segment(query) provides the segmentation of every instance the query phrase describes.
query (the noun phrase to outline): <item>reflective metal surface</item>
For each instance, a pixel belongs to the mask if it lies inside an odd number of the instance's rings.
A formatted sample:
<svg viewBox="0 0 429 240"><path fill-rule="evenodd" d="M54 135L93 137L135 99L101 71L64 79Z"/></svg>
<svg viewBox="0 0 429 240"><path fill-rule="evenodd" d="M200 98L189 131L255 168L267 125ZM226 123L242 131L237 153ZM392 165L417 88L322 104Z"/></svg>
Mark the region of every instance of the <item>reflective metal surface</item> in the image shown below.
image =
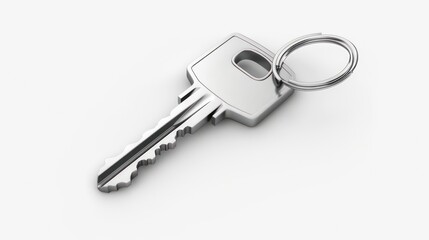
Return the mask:
<svg viewBox="0 0 429 240"><path fill-rule="evenodd" d="M169 116L161 120L155 128L145 133L140 141L130 145L118 156L106 160L105 164L100 170L98 177L98 190L105 192L115 191L122 187L130 186L132 178L137 176L139 166L153 164L162 151L166 151L175 147L177 138L194 132L210 120L214 125L226 117L252 127L258 123L288 97L292 94L293 90L285 86L277 88L271 80L271 72L263 79L257 79L235 65L236 56L244 51L248 51L240 57L261 65L265 64L264 68L270 69L274 54L255 42L239 34L233 34L218 46L188 66L188 78L193 85L179 96L179 105L174 109ZM283 67L287 73L294 74L287 67ZM250 55L249 51L254 51Z"/></svg>
<svg viewBox="0 0 429 240"><path fill-rule="evenodd" d="M358 61L358 53L356 47L349 41L345 38L333 35L321 34L311 34L295 39L287 44L275 55L273 63L273 69L274 80L277 86L281 86L283 82L287 86L296 90L316 90L331 87L345 80L352 73L356 66ZM322 42L336 44L344 48L349 53L349 59L347 64L344 69L334 76L324 80L310 83L298 81L292 78L287 78L281 77L279 71L282 67L288 55L299 48L309 44L320 43L324 43Z"/></svg>
<svg viewBox="0 0 429 240"><path fill-rule="evenodd" d="M137 174L137 169L141 166L155 163L155 159L163 151L174 148L176 144L176 138L181 137L188 133L192 133L208 122L211 116L221 104L219 100L203 88L196 89L194 85L184 92L189 94L183 95L181 104L174 108L169 116L159 121L158 125L144 134L141 140L136 143L128 145L120 155L106 160L104 166L100 169L98 177L98 188L100 191L107 192L118 190L119 188L129 186L132 180Z"/></svg>
<svg viewBox="0 0 429 240"><path fill-rule="evenodd" d="M242 57L261 65L266 63L262 60L267 58L270 70L274 54L261 45L250 39L237 33L232 35L217 47L200 58L190 65L187 70L189 80L193 83L199 83L223 101L222 109L226 117L234 120L249 126L254 126L291 95L293 90L286 86L282 86L278 88L273 84L271 71L262 79L252 76L241 69L235 63L237 56L244 52L248 52ZM288 77L293 78L295 74L287 66L283 66L283 71ZM247 53L252 52L252 54Z"/></svg>
<svg viewBox="0 0 429 240"><path fill-rule="evenodd" d="M170 115L160 121L156 127L146 132L140 141L126 147L122 154L106 160L105 164L100 170L98 177L98 187L100 191L107 192L114 191L130 185L133 178L137 176L138 168L143 165L153 164L162 151L166 151L175 147L177 138L189 133L193 133L210 120L213 125L224 119L228 118L249 126L255 126L293 93L293 89L308 90L318 89L331 86L345 79L355 68L357 61L357 51L351 43L344 39L330 35L310 35L296 40L287 45L276 55L252 40L240 34L233 34L220 44L189 65L187 69L187 76L192 85L179 96L179 105L173 109ZM350 55L350 62L344 70L332 78L312 85L308 85L294 81L295 74L283 63L288 54L297 48L307 44L321 42L331 41L339 44L348 50Z"/></svg>

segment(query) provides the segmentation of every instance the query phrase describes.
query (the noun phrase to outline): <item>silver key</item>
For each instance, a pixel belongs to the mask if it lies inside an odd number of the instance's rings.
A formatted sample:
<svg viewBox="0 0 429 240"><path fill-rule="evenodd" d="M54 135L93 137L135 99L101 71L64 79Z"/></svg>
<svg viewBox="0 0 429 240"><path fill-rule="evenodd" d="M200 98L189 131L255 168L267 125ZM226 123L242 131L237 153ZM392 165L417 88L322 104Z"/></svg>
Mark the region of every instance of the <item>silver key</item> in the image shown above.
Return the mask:
<svg viewBox="0 0 429 240"><path fill-rule="evenodd" d="M155 163L156 158L161 152L175 147L177 138L189 133L193 133L210 120L214 125L226 117L250 126L254 126L259 122L275 108L292 94L293 90L285 86L277 89L271 78L271 64L274 54L255 42L240 34L234 34L215 48L187 67L187 74L192 86L179 96L179 105L171 111L170 116L161 120L155 128L145 133L140 141L127 147L119 156L106 160L106 164L100 171L98 179L98 187L102 192L107 192L130 185L131 181L137 174L137 168L142 165L146 165ZM264 76L254 77L239 66L240 62L249 59L259 63L268 73ZM292 75L292 71L286 67L285 73Z"/></svg>
<svg viewBox="0 0 429 240"><path fill-rule="evenodd" d="M161 152L175 147L177 138L189 133L193 133L210 120L214 125L223 119L228 118L249 126L253 126L257 124L293 93L293 89L283 84L279 84L277 79L273 78L273 70L272 65L274 54L256 42L240 34L233 34L219 45L188 66L187 71L188 80L193 84L179 96L179 105L173 109L170 115L159 122L157 126L144 134L141 140L126 147L122 154L113 158L107 159L105 164L100 170L98 177L98 187L100 191L107 192L114 191L130 185L132 180L138 173L137 169L141 166L155 163L156 158ZM282 63L280 67L275 68L276 75L282 76L281 81L294 80L294 72ZM255 63L255 65L245 67L249 63ZM256 67L264 71L253 71Z"/></svg>

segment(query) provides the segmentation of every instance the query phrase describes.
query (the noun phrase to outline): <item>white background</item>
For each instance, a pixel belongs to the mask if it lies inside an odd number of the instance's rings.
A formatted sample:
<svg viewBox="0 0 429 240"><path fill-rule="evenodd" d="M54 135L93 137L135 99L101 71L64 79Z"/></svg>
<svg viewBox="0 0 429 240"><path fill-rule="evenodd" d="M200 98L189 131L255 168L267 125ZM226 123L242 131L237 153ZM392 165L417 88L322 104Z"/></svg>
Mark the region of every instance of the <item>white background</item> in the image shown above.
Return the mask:
<svg viewBox="0 0 429 240"><path fill-rule="evenodd" d="M429 239L428 71L428 13L424 1L405 1L401 4L384 1L162 1L5 1L0 2L0 157L1 164L0 239L331 239ZM193 135L180 139L176 149L163 154L155 165L143 169L130 187L110 194L100 193L96 187L97 174L105 159L120 153L127 144L137 141L145 131L153 127L176 106L178 94L189 86L185 73L186 66L233 32L241 32L275 52L288 41L305 34L320 32L342 35L356 44L360 54L360 61L354 74L345 82L332 89L308 93L297 93L254 129L226 120L217 126L208 125ZM289 63L301 79L320 79L336 72L344 65L346 56L340 48L324 45L314 45L291 56Z"/></svg>

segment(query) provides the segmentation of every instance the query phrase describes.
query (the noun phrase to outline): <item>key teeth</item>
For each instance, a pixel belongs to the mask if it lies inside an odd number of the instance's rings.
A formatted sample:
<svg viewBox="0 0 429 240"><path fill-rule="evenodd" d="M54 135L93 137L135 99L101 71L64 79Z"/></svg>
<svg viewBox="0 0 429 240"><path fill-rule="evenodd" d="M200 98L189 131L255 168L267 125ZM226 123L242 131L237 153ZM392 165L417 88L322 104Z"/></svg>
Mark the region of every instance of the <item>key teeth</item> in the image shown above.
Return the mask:
<svg viewBox="0 0 429 240"><path fill-rule="evenodd" d="M99 173L100 174L110 167L111 166L122 156L137 145L137 143L134 143L127 145L122 152L122 153L115 157L108 158L104 161L104 165L100 168Z"/></svg>
<svg viewBox="0 0 429 240"><path fill-rule="evenodd" d="M107 158L104 162L104 165L100 168L99 173L100 174L106 170L110 167L119 159L133 148L136 147L141 140L140 141L133 143L127 145L122 152L122 153L116 156L111 158ZM164 125L169 119L169 115L168 117L162 118L162 119L158 121L157 125L153 128L147 131L142 135L141 139L145 139L146 138L154 132L158 127ZM152 161L149 163L155 163L155 160ZM155 155L152 157L150 158L155 158ZM189 90L193 90L192 91L194 90L190 88ZM172 114L171 112L170 115Z"/></svg>
<svg viewBox="0 0 429 240"><path fill-rule="evenodd" d="M131 181L127 182L122 182L115 185L106 185L98 188L102 192L109 193L113 191L117 191L121 188L128 187L131 183Z"/></svg>
<svg viewBox="0 0 429 240"><path fill-rule="evenodd" d="M193 126L187 126L183 128L178 128L171 132L163 139L128 166L124 168L121 172L102 185L98 187L100 191L105 192L117 191L121 188L128 187L132 181L138 174L138 168L144 165L154 164L157 158L163 151L167 151L176 147L177 137L183 137L188 134L201 127L197 125ZM105 160L105 165L100 170L99 175L108 169L114 164L130 150L135 147L145 139L155 132L158 129L167 123L173 117L177 114L174 109L168 117L161 119L155 127L144 133L140 141L136 143L128 145L120 155ZM182 101L188 98L196 92L198 88L191 86L187 91L178 98Z"/></svg>
<svg viewBox="0 0 429 240"><path fill-rule="evenodd" d="M100 191L108 193L113 191L117 191L122 188L127 187L131 185L132 181L138 174L138 168L143 165L147 165L147 161L143 160L142 161L136 162L129 166L120 173L117 175L109 182L102 186L98 187ZM111 183L112 181L116 182L118 183Z"/></svg>
<svg viewBox="0 0 429 240"><path fill-rule="evenodd" d="M163 139L165 143L159 144L155 150L150 152L150 155L146 154L143 155L132 164L125 169L111 180L104 185L99 187L99 191L108 193L113 191L117 191L122 188L127 187L131 185L132 181L138 174L138 169L142 166L146 166L150 164L155 164L158 157L162 152L167 151L176 147L178 137L183 137L187 134L192 133L192 127L185 127L184 129L180 129L176 131L176 135L172 134L170 138ZM117 158L110 158L105 161L113 164ZM117 183L111 183L112 181Z"/></svg>

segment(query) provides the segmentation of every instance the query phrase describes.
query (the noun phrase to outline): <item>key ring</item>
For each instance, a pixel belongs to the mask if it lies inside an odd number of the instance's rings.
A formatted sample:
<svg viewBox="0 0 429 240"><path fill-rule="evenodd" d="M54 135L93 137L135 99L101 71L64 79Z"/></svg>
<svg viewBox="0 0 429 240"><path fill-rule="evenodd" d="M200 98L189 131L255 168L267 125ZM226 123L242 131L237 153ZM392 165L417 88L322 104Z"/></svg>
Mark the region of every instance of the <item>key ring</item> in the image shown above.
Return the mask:
<svg viewBox="0 0 429 240"><path fill-rule="evenodd" d="M358 53L356 47L351 42L344 38L338 36L318 33L304 36L296 39L290 42L277 52L274 58L273 63L272 70L276 86L280 86L282 83L291 88L297 90L317 90L331 87L345 80L352 73L356 66L358 61ZM294 79L285 79L281 77L279 72L281 69L288 55L297 49L306 45L316 43L320 43L322 42L335 44L344 48L349 54L348 62L344 69L335 75L327 79L311 83L301 82Z"/></svg>

